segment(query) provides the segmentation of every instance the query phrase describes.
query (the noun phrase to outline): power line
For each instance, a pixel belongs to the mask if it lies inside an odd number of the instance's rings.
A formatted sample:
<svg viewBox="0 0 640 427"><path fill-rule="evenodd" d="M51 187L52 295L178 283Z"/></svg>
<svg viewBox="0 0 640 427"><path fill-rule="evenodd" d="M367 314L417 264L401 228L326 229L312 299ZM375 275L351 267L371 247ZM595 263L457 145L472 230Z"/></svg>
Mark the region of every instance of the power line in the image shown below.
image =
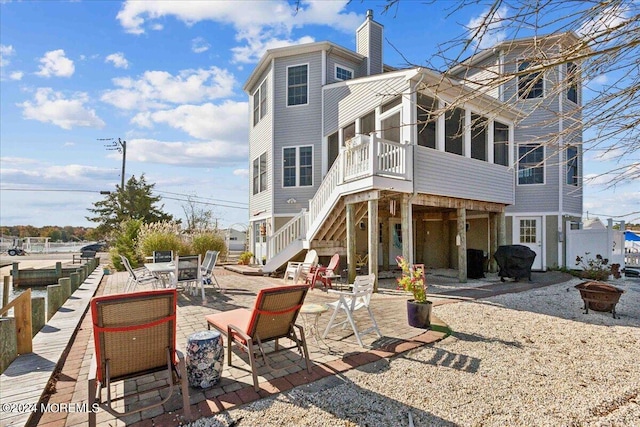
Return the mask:
<svg viewBox="0 0 640 427"><path fill-rule="evenodd" d="M91 190L69 189L32 189L10 188L0 188L0 191L16 191L47 192L77 192L98 193L102 193L104 190Z"/></svg>
<svg viewBox="0 0 640 427"><path fill-rule="evenodd" d="M194 198L208 200L221 202L228 203L233 203L243 205L248 207L248 203L226 200L204 197L195 195L191 195L183 193L178 193L170 192L166 191L154 190L154 192L159 193L169 194L173 195L182 196L189 198Z"/></svg>
<svg viewBox="0 0 640 427"><path fill-rule="evenodd" d="M192 202L205 205L217 206L231 208L239 209L244 210L248 210L248 207L235 206L219 204L220 203L212 203L199 201L195 201L187 199L174 198L170 197L162 196L162 199L173 200L187 202Z"/></svg>

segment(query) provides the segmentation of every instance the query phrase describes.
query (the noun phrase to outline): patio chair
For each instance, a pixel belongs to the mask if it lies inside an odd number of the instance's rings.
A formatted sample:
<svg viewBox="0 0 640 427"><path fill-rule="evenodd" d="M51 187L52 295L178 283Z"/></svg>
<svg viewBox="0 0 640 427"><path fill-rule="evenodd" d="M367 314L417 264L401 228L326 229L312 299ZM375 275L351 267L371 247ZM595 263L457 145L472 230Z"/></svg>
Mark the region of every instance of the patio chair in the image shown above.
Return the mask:
<svg viewBox="0 0 640 427"><path fill-rule="evenodd" d="M217 287L218 291L222 292L222 289L218 282L216 277L214 273L214 269L216 265L219 253L218 251L208 250L205 255L204 259L201 266L201 275L203 284L210 284L214 285L214 288Z"/></svg>
<svg viewBox="0 0 640 427"><path fill-rule="evenodd" d="M172 396L175 385L179 386L182 395L183 413L186 419L191 421L191 413L187 375L183 354L176 349L176 308L177 294L175 289L158 290L125 294L113 294L93 298L90 303L92 319L95 350L88 377L88 404L91 409L94 403L116 417L126 416L160 406L167 402ZM124 395L112 396L114 383L127 380L134 384L137 378L157 372L166 372L167 378L157 390L169 387L169 393L162 399L143 406L136 396L154 391L145 387L142 391L128 393ZM96 412L89 410L89 426L96 426ZM116 403L124 399L124 405L116 408ZM103 401L103 391L107 395ZM124 389L128 391L129 387L125 385Z"/></svg>
<svg viewBox="0 0 640 427"><path fill-rule="evenodd" d="M173 261L173 251L169 250L167 251L153 251L153 261L154 263L163 262L169 262Z"/></svg>
<svg viewBox="0 0 640 427"><path fill-rule="evenodd" d="M373 314L370 307L370 300L373 292L375 279L375 274L360 276L356 276L352 291L337 291L329 288L328 292L339 295L338 301L326 304L330 307L334 309L333 313L322 337L324 339L332 328L343 325L343 329L348 324L350 325L360 346L365 347L360 336L370 333L375 332L378 337L382 337ZM373 326L363 330L359 330L353 316L355 312L363 308L366 309ZM346 320L334 324L337 314L343 310L346 315Z"/></svg>
<svg viewBox="0 0 640 427"><path fill-rule="evenodd" d="M303 262L288 262L283 279L286 283L288 279L292 278L296 285L300 279L305 280L311 269L317 266L318 262L318 256L316 250L308 250Z"/></svg>
<svg viewBox="0 0 640 427"><path fill-rule="evenodd" d="M150 284L153 289L157 288L158 282L157 278L149 274L144 267L135 269L133 269L128 258L123 255L120 255L121 261L129 275L126 282L123 290L125 293L133 291L137 288L138 285L145 285Z"/></svg>
<svg viewBox="0 0 640 427"><path fill-rule="evenodd" d="M280 352L297 348L305 362L306 369L311 374L311 370L304 329L295 323L309 288L303 285L266 288L260 290L251 310L242 308L205 316L209 329L213 327L226 336L227 345L228 365L232 367L232 345L235 344L248 354L249 363L252 373L255 392L259 390L257 375L257 366L256 355L262 355L264 363L269 369L275 370L269 363L269 356ZM279 347L279 338L288 338L294 344L288 347ZM265 344L275 340L274 351L267 351Z"/></svg>
<svg viewBox="0 0 640 427"><path fill-rule="evenodd" d="M204 285L202 284L201 271L201 256L199 255L192 255L176 256L174 263L175 263L174 271L172 274L172 281L174 286L183 288L192 295L196 295L198 284L201 288L203 302L205 300Z"/></svg>
<svg viewBox="0 0 640 427"><path fill-rule="evenodd" d="M324 267L319 266L313 269L312 273L307 277L307 283L310 287L312 290L318 282L322 283L325 288L332 288L332 280L339 279L341 278L340 274L336 274L339 272L339 264L340 258L339 254L334 254L329 262L328 266Z"/></svg>

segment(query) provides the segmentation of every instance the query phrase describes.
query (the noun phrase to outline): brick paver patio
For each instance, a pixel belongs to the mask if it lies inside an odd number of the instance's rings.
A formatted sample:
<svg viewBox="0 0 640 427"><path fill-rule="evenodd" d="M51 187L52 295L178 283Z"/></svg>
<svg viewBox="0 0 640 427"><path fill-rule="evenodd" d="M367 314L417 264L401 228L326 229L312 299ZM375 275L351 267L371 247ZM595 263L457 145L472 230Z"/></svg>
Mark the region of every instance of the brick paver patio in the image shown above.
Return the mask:
<svg viewBox="0 0 640 427"><path fill-rule="evenodd" d="M358 367L380 359L392 357L400 353L443 338L447 327L436 317L432 316L433 330L426 331L409 327L406 320L406 295L392 292L383 292L372 296L372 309L383 336L379 338L373 334L362 336L366 348L359 347L350 329L333 328L326 339L307 338L312 366L311 374L306 371L298 353L291 351L277 356L275 367L286 366L271 372L265 367L259 369L260 391L256 393L253 388L251 372L245 355L234 353L233 367L228 367L225 360L221 381L215 386L206 390L190 388L191 407L194 418L206 417L227 409ZM217 267L215 273L223 289L222 294L210 287L206 287L207 304L203 305L200 297L181 292L178 303L177 340L179 349L184 352L188 336L195 332L207 329L204 315L242 307L251 307L259 290L265 287L281 285L282 280L260 276L246 276ZM91 358L94 352L90 316L87 312L70 347L60 371L50 386L48 404L87 403L87 380ZM98 425L107 426L173 426L183 422L181 396L175 392L173 397L162 406L117 420L105 411L101 410L97 413ZM44 413L34 425L50 427L57 426L82 426L87 424L87 413L61 411ZM115 389L115 393L120 395L125 391L151 389L167 381L162 374L152 374L133 380L126 381ZM121 293L127 277L124 272L104 277L97 294ZM307 294L306 302L325 303L337 300L336 296L319 289L313 289ZM160 400L164 390L144 394L137 398L128 399L122 404L137 405ZM318 332L322 334L331 314L330 310L319 317ZM365 313L357 313L356 318L365 328L371 323ZM313 318L303 319L303 324L312 324ZM447 302L439 299L435 304Z"/></svg>

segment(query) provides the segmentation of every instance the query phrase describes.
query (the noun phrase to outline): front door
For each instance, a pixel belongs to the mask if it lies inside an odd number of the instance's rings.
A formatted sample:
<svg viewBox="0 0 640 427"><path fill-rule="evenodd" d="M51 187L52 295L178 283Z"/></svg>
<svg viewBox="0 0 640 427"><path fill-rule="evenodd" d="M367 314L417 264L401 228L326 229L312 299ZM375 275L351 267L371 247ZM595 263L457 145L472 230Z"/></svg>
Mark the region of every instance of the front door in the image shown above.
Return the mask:
<svg viewBox="0 0 640 427"><path fill-rule="evenodd" d="M542 270L542 217L520 217L515 223L517 228L515 233L516 237L515 241L520 244L528 247L536 253L536 257L532 266L532 270Z"/></svg>

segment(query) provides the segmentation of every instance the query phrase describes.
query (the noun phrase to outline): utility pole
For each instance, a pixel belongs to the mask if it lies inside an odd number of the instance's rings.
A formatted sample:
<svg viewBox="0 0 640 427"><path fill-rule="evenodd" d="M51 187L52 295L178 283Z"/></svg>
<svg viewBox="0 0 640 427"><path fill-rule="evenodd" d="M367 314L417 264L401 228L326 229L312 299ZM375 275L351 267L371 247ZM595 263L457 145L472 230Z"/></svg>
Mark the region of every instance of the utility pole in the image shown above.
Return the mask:
<svg viewBox="0 0 640 427"><path fill-rule="evenodd" d="M121 191L124 191L125 181L125 176L126 154L126 141L122 140L118 137L117 141L113 138L108 138L104 139L97 139L103 141L111 141L111 143L104 146L109 151L113 151L115 150L122 154L122 160L121 183Z"/></svg>

